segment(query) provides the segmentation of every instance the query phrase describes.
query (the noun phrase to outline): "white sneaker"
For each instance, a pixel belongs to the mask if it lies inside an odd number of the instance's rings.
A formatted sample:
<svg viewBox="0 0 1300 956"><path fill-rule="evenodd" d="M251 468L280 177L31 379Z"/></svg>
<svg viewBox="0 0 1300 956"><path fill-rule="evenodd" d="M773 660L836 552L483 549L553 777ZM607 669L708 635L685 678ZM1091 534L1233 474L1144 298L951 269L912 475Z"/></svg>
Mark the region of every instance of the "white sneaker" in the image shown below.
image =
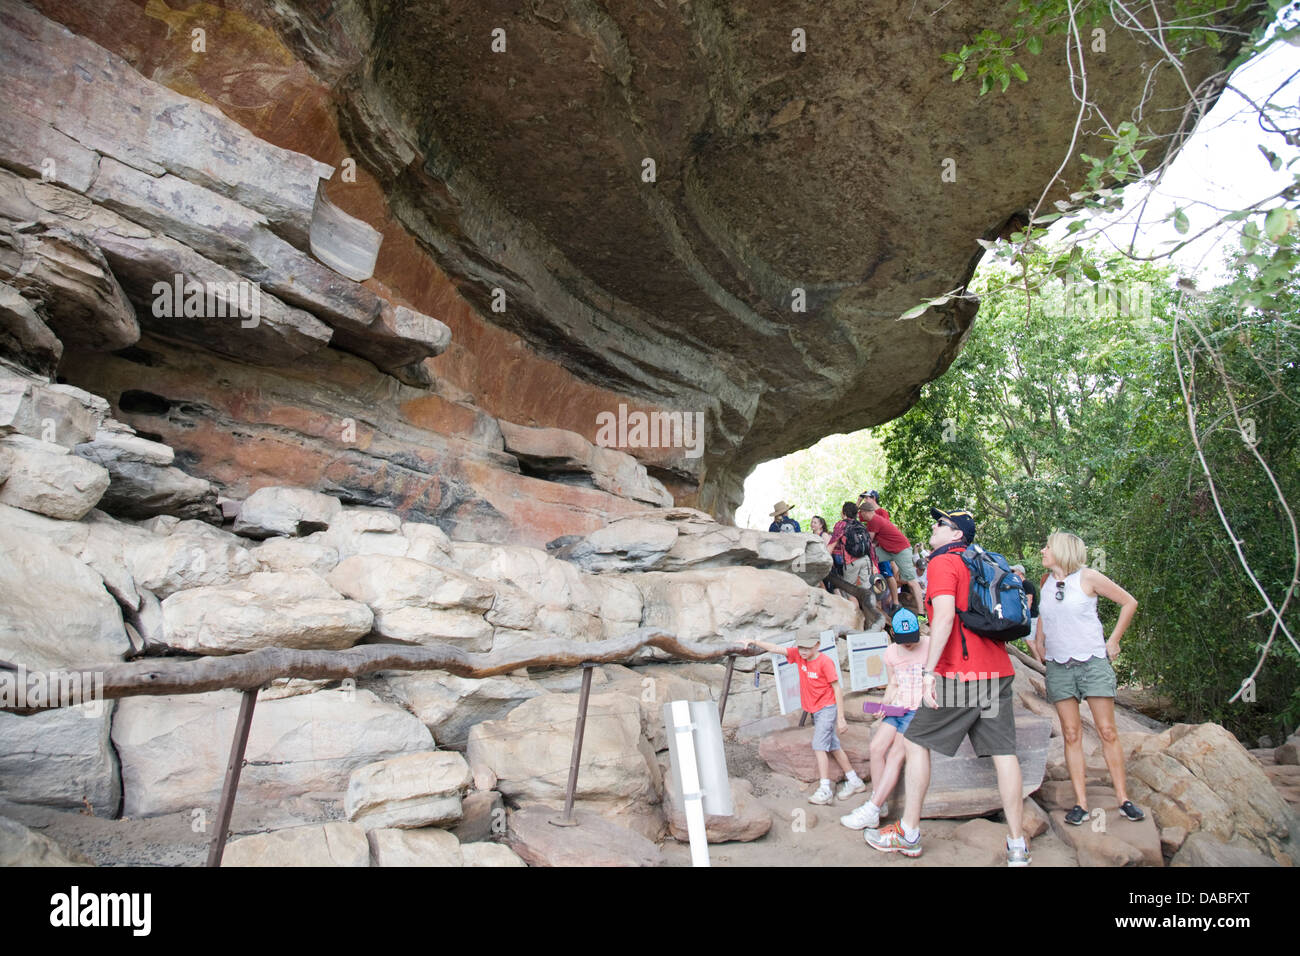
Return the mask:
<svg viewBox="0 0 1300 956"><path fill-rule="evenodd" d="M872 808L869 800L850 813L840 818L840 822L844 827L855 830L870 829L878 828L881 814Z"/></svg>
<svg viewBox="0 0 1300 956"><path fill-rule="evenodd" d="M808 799L809 803L821 805L830 805L833 801L833 795L829 785L821 785Z"/></svg>
<svg viewBox="0 0 1300 956"><path fill-rule="evenodd" d="M835 795L837 799L842 801L848 799L855 794L861 793L867 790L866 784L860 780L855 784L846 778L837 791Z"/></svg>

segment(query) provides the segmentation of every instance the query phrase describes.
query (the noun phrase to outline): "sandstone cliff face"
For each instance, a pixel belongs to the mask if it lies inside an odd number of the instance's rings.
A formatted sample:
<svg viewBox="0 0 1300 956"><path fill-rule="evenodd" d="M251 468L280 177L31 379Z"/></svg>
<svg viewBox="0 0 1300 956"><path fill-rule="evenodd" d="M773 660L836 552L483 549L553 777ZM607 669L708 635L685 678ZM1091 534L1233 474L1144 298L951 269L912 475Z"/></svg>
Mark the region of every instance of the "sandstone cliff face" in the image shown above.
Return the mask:
<svg viewBox="0 0 1300 956"><path fill-rule="evenodd" d="M339 169L323 188L329 200L383 237L369 289L382 299L445 323L451 340L436 357L390 347L395 321L334 322L330 348L360 355L410 385L508 422L565 429L593 441L603 413L628 408L701 413L707 425L702 457L674 448L628 448L681 503L729 517L752 465L836 431L876 424L905 410L922 384L948 367L973 317L959 304L902 324L894 318L917 301L963 284L978 258L977 237L990 237L1037 199L1066 152L1075 115L1059 42L1033 61L1033 84L985 99L949 80L938 57L999 16L1001 4L894 2L870 8L840 0L793 13L773 5L542 2L521 7L473 0L231 0L220 7L159 0L35 0L38 10L101 46L162 87L205 102L265 142ZM1107 112L1125 112L1143 96L1155 132L1171 132L1187 94L1180 81L1160 74L1144 93L1143 52L1113 29L1105 52L1089 60L1095 96ZM285 368L321 338L319 303L286 301L291 338L263 356ZM219 455L178 443L199 473L217 474ZM267 225L291 243L302 222L275 210ZM1206 57L1189 63L1193 82L1220 65ZM60 69L74 76L78 56L65 48ZM130 185L100 167L103 189ZM119 199L117 210L136 223L143 214ZM807 36L805 52L791 50L795 29ZM947 159L955 161L956 182L940 177ZM87 388L98 362L80 363ZM173 236L156 218L142 225ZM506 49L492 52L495 29Z"/></svg>

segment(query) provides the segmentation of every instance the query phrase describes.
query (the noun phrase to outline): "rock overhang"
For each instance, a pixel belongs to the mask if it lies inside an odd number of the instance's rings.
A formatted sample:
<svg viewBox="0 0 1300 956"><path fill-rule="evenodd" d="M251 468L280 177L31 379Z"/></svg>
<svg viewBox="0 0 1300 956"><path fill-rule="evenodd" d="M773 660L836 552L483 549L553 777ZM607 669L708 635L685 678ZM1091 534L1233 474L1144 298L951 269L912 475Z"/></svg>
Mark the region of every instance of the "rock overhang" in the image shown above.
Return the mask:
<svg viewBox="0 0 1300 956"><path fill-rule="evenodd" d="M1002 3L890 3L867 11L855 2L830 2L795 10L764 4L545 1L522 8L505 2L350 0L332 25L319 3L284 0L274 6L281 34L322 78L338 86L343 128L392 197L394 211L484 315L588 381L661 407L707 412L710 433L702 463L645 448L636 453L659 473L701 483L696 504L729 515L751 466L835 432L874 425L902 413L957 354L975 305L958 300L907 323L897 317L917 302L967 284L980 257L976 238L991 238L1038 200L1067 153L1078 111L1069 89L1064 37L1051 37L1040 57L1024 57L1033 81L983 98L971 84L953 83L940 56L1006 15ZM1152 53L1115 27L1103 53L1089 53L1090 95L1107 115L1126 115L1145 96L1144 125L1155 133L1176 133L1188 92L1170 69L1145 77ZM1204 51L1186 59L1193 83L1223 67L1221 54ZM1083 177L1069 166L1048 195L1062 199ZM1080 144L1100 148L1087 128Z"/></svg>

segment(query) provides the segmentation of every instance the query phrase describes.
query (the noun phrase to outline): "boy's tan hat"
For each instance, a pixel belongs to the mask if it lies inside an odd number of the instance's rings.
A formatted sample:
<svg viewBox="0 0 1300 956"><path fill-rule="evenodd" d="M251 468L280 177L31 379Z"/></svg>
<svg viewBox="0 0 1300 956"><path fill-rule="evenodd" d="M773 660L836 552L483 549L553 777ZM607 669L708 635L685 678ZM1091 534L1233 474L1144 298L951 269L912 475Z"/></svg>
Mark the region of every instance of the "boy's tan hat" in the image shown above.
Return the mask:
<svg viewBox="0 0 1300 956"><path fill-rule="evenodd" d="M797 637L796 646L800 648L812 648L819 647L821 642L819 635L815 633L802 633Z"/></svg>
<svg viewBox="0 0 1300 956"><path fill-rule="evenodd" d="M791 510L792 506L783 500L775 505L770 517L778 517L786 513Z"/></svg>

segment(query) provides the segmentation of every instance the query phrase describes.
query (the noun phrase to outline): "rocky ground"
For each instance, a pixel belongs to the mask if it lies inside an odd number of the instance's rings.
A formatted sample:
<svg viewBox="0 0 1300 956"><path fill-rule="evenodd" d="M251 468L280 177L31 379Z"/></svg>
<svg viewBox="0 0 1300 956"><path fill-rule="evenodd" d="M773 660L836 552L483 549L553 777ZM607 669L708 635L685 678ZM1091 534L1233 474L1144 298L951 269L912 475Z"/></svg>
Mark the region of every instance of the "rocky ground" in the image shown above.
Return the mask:
<svg viewBox="0 0 1300 956"><path fill-rule="evenodd" d="M453 752L417 754L374 764L352 775L347 791L308 793L269 805L248 796L236 805L225 865L647 865L690 866L690 854L681 818L665 833L653 785L632 802L612 800L620 779L639 777L633 764L611 771L611 751L640 743L611 740L597 697L593 701L575 830L550 826L562 802L560 785L529 791L522 781L504 782L482 763L483 749L471 751L472 765ZM1300 832L1295 814L1300 767L1291 763L1296 740L1270 751L1248 752L1214 725L1182 725L1159 732L1126 731L1131 785L1149 819L1135 824L1120 817L1095 740L1088 758L1089 795L1095 815L1082 827L1066 827L1062 812L1073 802L1058 736L1050 739L1042 780L1028 783L1024 817L1035 866L1289 865ZM726 754L736 805L734 818L710 818L712 866L1003 866L1004 825L992 790L953 789L936 760L937 799L980 805L985 812L965 818L924 819L924 854L916 861L877 852L837 821L865 797L823 807L806 802L813 788L812 774L796 764L808 743L795 718L770 716L729 725ZM69 859L102 865L202 866L208 849L210 818L193 810L112 819L81 812L4 802L0 815L55 843ZM871 731L857 716L860 702L874 694L854 694L848 706L855 718L844 738L853 763L869 778L869 765L861 755ZM1153 762L1167 774L1191 770L1164 792L1143 790ZM554 728L542 750L553 759L568 743L572 723ZM626 679L627 668L611 667L602 688ZM551 694L555 704L573 704L572 687ZM896 819L902 808L893 800L887 820ZM543 738L524 734L521 742L535 745ZM514 794L506 803L495 786ZM510 772L498 753L496 769ZM666 753L655 762L666 772Z"/></svg>

